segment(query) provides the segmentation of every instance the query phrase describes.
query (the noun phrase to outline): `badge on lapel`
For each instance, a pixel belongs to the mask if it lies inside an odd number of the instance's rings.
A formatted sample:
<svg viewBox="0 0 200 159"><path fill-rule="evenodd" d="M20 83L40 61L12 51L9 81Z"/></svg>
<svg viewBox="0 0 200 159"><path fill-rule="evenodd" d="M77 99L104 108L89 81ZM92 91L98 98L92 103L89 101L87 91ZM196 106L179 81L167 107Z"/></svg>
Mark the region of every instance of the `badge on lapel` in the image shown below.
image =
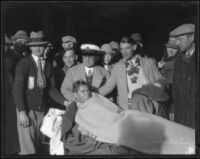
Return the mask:
<svg viewBox="0 0 200 159"><path fill-rule="evenodd" d="M29 76L28 81L28 89L31 90L34 88L34 82L35 78L33 76Z"/></svg>

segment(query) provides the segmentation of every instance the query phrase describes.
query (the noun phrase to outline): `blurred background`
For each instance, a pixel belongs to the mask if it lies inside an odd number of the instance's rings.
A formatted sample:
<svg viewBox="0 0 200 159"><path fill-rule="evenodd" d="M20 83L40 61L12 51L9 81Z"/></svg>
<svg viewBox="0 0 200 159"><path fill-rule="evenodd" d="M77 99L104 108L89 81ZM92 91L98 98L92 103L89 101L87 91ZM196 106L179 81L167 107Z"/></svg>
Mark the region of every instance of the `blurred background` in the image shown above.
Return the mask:
<svg viewBox="0 0 200 159"><path fill-rule="evenodd" d="M29 35L31 31L36 31L43 30L47 40L53 43L55 52L61 50L61 37L65 35L71 35L75 37L79 44L90 42L100 46L104 43L114 40L119 42L123 35L130 35L135 32L141 33L145 45L148 51L147 54L153 57L157 60L162 57L164 45L167 41L169 32L176 28L179 25L186 23L193 23L198 24L198 2L193 1L173 2L174 1L156 2L121 2L117 1L107 2L55 2L41 2L2 2L2 19L3 33L7 33L9 38L16 33L18 29L26 30Z"/></svg>

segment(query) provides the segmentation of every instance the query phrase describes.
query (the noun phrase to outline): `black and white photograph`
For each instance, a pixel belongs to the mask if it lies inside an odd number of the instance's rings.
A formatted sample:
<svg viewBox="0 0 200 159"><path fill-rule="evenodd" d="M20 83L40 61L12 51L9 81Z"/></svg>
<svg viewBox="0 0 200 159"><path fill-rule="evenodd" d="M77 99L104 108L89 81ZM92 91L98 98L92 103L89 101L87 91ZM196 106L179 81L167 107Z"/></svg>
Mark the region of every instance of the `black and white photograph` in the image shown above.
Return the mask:
<svg viewBox="0 0 200 159"><path fill-rule="evenodd" d="M69 1L1 1L1 145L1 158L7 157L12 158L30 158L59 157L63 158L112 157L169 157L181 157L196 158L200 157L200 133L199 80L199 1Z"/></svg>

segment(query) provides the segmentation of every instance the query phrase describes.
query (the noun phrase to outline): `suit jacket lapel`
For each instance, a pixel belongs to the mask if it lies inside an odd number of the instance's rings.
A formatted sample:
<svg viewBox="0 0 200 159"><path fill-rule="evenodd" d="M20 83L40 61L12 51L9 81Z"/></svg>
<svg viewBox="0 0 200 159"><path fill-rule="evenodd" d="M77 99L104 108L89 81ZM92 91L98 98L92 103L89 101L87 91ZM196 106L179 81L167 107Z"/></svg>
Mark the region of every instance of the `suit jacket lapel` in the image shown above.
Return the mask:
<svg viewBox="0 0 200 159"><path fill-rule="evenodd" d="M37 71L38 71L37 65L35 61L32 56L31 54L29 57L33 67L33 69L36 75L37 75Z"/></svg>
<svg viewBox="0 0 200 159"><path fill-rule="evenodd" d="M80 67L80 72L76 72L79 73L80 73L81 77L81 79L84 79L82 80L87 81L85 69L83 64L81 64Z"/></svg>
<svg viewBox="0 0 200 159"><path fill-rule="evenodd" d="M121 67L120 67L121 69L120 73L118 75L120 76L122 83L123 86L121 87L124 88L126 93L128 93L128 87L127 78L126 67L122 59L121 62Z"/></svg>

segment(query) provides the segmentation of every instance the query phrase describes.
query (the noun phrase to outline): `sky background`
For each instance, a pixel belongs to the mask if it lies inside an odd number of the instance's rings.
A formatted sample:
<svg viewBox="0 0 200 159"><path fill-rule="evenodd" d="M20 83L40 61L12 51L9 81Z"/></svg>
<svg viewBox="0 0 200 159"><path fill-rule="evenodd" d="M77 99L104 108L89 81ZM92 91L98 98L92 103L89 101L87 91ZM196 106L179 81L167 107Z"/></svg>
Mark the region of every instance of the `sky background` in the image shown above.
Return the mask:
<svg viewBox="0 0 200 159"><path fill-rule="evenodd" d="M176 28L179 25L186 23L193 23L197 24L198 16L198 2L193 1L177 2L170 1L156 2L150 2L146 1L140 2L121 2L123 1L97 2L61 2L57 1L51 2L35 2L4 2L2 6L2 18L3 32L7 34L10 37L15 34L17 30L21 29L26 30L29 35L31 31L36 31L43 30L47 40L53 43L55 47L55 52L61 50L61 37L65 35L70 35L75 36L79 44L88 42L96 44L100 46L104 43L107 43L113 40L118 41L125 35L130 35L135 32L141 33L149 55L157 59L161 57L163 53L163 46L167 41L169 32Z"/></svg>

